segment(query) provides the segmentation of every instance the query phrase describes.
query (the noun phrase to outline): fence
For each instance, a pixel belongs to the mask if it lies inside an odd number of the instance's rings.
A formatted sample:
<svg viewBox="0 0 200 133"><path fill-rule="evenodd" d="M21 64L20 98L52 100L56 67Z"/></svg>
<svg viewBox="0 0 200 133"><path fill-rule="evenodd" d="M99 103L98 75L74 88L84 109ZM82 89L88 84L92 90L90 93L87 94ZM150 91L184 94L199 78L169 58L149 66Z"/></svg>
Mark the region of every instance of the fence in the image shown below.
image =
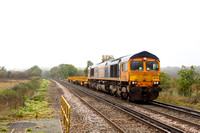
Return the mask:
<svg viewBox="0 0 200 133"><path fill-rule="evenodd" d="M64 127L65 125L66 131L65 133L69 133L70 123L70 106L67 102L63 96L61 96L61 115L63 123Z"/></svg>

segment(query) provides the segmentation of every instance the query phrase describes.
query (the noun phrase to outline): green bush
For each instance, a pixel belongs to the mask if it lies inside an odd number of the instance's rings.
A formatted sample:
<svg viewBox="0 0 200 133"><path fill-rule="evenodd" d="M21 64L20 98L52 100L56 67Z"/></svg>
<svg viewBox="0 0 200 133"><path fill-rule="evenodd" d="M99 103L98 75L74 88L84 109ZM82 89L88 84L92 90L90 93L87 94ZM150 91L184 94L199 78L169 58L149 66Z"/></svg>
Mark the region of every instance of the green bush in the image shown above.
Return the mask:
<svg viewBox="0 0 200 133"><path fill-rule="evenodd" d="M18 118L22 118L24 115L24 113L20 111L20 113L19 111L16 115Z"/></svg>
<svg viewBox="0 0 200 133"><path fill-rule="evenodd" d="M6 128L2 128L1 131L6 132L8 130Z"/></svg>
<svg viewBox="0 0 200 133"><path fill-rule="evenodd" d="M41 94L38 94L34 96L33 100L36 101L43 101L45 97L45 96Z"/></svg>
<svg viewBox="0 0 200 133"><path fill-rule="evenodd" d="M194 70L196 69L192 66L189 68L188 68L184 66L182 66L182 68L179 72L178 70L178 75L180 75L180 79L179 77L178 81L180 88L178 90L180 95L189 96L193 95L192 94L192 90L193 91L191 88L192 85L200 79L197 78L198 72Z"/></svg>
<svg viewBox="0 0 200 133"><path fill-rule="evenodd" d="M42 88L47 88L49 84L49 81L47 80L43 80L43 82L40 87ZM45 90L46 90L47 89L45 89Z"/></svg>
<svg viewBox="0 0 200 133"><path fill-rule="evenodd" d="M1 95L0 98L0 103L3 104L8 104L8 102L10 106L10 102L11 103L15 101L17 97L17 93L14 91L10 89L8 89L3 91L2 91L0 95Z"/></svg>
<svg viewBox="0 0 200 133"><path fill-rule="evenodd" d="M31 104L30 106L28 106L27 110L30 112L36 111L35 110Z"/></svg>
<svg viewBox="0 0 200 133"><path fill-rule="evenodd" d="M35 89L40 88L41 82L41 78L37 77L35 78L33 78L30 82L33 86L32 85L32 89Z"/></svg>
<svg viewBox="0 0 200 133"><path fill-rule="evenodd" d="M31 128L27 128L26 131L30 132L31 130Z"/></svg>

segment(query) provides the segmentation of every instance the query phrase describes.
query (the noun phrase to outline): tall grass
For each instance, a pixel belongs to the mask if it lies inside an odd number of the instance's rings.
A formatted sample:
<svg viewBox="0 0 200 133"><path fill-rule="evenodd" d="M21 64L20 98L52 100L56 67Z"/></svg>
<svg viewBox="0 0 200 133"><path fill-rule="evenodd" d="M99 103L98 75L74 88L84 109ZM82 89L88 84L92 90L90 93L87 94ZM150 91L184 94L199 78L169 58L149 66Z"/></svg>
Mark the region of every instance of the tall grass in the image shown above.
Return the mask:
<svg viewBox="0 0 200 133"><path fill-rule="evenodd" d="M196 102L196 98L198 100L200 100L200 98L196 97L196 95L194 94L190 96L183 96L179 95L176 89L170 89L172 90L167 90L160 92L159 97L155 100L158 101L168 103L180 106L183 106L196 109L199 110L200 110L200 102Z"/></svg>
<svg viewBox="0 0 200 133"><path fill-rule="evenodd" d="M39 89L40 83L41 85L41 80L38 78L34 78L29 82L25 82L19 83L19 84L9 88L2 91L0 91L0 112L8 112L10 110L15 109L19 106L24 106L25 104L25 100L27 97L31 97L34 93L34 92L38 87Z"/></svg>
<svg viewBox="0 0 200 133"><path fill-rule="evenodd" d="M2 91L11 87L20 83L21 82L27 82L30 80L17 80L11 79L13 80L9 79L0 79L0 91Z"/></svg>

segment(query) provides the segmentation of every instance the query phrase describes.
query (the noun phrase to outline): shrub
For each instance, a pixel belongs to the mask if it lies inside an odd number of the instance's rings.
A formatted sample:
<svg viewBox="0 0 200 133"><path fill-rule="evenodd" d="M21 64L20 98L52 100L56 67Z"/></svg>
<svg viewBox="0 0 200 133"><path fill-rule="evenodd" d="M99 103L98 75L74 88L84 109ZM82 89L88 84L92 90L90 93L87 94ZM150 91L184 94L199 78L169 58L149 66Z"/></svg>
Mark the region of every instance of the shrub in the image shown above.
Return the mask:
<svg viewBox="0 0 200 133"><path fill-rule="evenodd" d="M2 128L1 131L6 132L8 130L6 128Z"/></svg>
<svg viewBox="0 0 200 133"><path fill-rule="evenodd" d="M197 79L196 80L197 72L196 73L195 68L192 66L189 68L184 67L186 66L182 66L183 70L182 68L179 72L178 70L178 75L180 75L180 79L179 77L178 81L180 88L178 90L180 95L189 96L191 96L192 92L192 89L190 87L195 83Z"/></svg>
<svg viewBox="0 0 200 133"><path fill-rule="evenodd" d="M42 79L38 77L34 77L36 78L31 79L30 84L32 85L30 85L32 89L40 88L41 80Z"/></svg>
<svg viewBox="0 0 200 133"><path fill-rule="evenodd" d="M36 94L38 95L35 95L33 99L35 100L33 101L40 101L40 102L44 100L45 96L41 94Z"/></svg>
<svg viewBox="0 0 200 133"><path fill-rule="evenodd" d="M10 107L10 109L16 108L18 106L23 106L25 105L25 101L26 97L28 97L32 96L35 90L40 88L41 81L40 78L36 77L38 78L34 78L30 81L25 83L24 82L14 86L9 89L4 90L1 92L0 93L0 101L1 105L0 106L0 110L4 108ZM40 101L43 99L39 98L39 102Z"/></svg>
<svg viewBox="0 0 200 133"><path fill-rule="evenodd" d="M30 132L31 130L31 128L27 128L26 131Z"/></svg>
<svg viewBox="0 0 200 133"><path fill-rule="evenodd" d="M11 89L6 89L8 90L4 90L1 94L0 101L0 103L4 104L8 104L11 103L16 100L17 96L16 92Z"/></svg>
<svg viewBox="0 0 200 133"><path fill-rule="evenodd" d="M22 118L24 115L24 113L20 111L20 113L19 111L16 115L18 118Z"/></svg>

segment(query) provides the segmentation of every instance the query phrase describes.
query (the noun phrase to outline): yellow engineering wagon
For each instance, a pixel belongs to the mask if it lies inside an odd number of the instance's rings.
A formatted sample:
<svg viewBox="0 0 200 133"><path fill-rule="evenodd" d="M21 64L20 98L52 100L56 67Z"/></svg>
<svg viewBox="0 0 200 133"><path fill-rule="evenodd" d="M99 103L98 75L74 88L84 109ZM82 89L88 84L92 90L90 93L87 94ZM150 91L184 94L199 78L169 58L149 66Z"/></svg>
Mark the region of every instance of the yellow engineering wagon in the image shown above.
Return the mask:
<svg viewBox="0 0 200 133"><path fill-rule="evenodd" d="M70 78L69 76L67 80L69 81L69 82L78 84L83 85L88 85L88 77L80 77L70 76Z"/></svg>

